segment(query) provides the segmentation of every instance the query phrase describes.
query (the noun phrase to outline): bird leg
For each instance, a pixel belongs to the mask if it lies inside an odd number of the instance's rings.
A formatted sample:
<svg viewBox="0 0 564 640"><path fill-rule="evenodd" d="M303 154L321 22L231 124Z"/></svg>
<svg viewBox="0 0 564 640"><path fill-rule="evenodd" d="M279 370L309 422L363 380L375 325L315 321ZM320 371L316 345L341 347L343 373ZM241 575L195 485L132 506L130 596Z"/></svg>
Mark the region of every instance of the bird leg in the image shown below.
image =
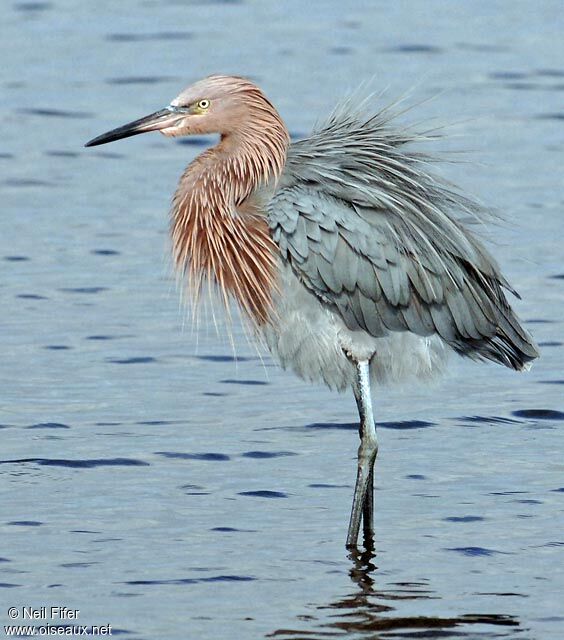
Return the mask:
<svg viewBox="0 0 564 640"><path fill-rule="evenodd" d="M371 546L374 534L373 521L374 495L374 482L373 478L374 474L373 468L374 462L373 462L370 469L368 483L362 511L363 531L363 536L365 544ZM363 404L363 400L360 393L355 388L355 397L360 418L359 431L359 435L362 442L366 428L365 424L367 419L365 408ZM368 397L371 402L370 391Z"/></svg>
<svg viewBox="0 0 564 640"><path fill-rule="evenodd" d="M372 548L374 535L374 519L373 515L374 511L374 463L373 461L369 474L367 490L363 507L362 520L363 518L363 536L365 549Z"/></svg>
<svg viewBox="0 0 564 640"><path fill-rule="evenodd" d="M373 536L373 470L378 448L378 444L373 414L370 390L369 369L369 361L363 360L355 363L357 371L357 378L354 390L360 417L359 433L361 441L358 451L358 469L350 521L346 544L347 548L353 548L357 546L361 517L363 521L363 529L365 545L372 546Z"/></svg>

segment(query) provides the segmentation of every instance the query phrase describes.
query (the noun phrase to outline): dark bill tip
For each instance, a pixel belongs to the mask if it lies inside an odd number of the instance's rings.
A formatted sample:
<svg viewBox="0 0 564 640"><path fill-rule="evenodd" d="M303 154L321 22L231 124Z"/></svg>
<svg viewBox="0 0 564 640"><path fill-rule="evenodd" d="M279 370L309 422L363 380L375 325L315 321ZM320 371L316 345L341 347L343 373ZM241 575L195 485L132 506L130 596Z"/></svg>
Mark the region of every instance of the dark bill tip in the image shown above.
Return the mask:
<svg viewBox="0 0 564 640"><path fill-rule="evenodd" d="M96 137L87 142L84 146L89 147L97 146L143 133L162 129L173 126L179 118L178 114L168 109L164 109L107 132Z"/></svg>
<svg viewBox="0 0 564 640"><path fill-rule="evenodd" d="M136 135L142 132L138 131L135 131L131 129L125 131L126 127L121 127L100 135L94 138L87 142L84 146L89 147L97 146Z"/></svg>

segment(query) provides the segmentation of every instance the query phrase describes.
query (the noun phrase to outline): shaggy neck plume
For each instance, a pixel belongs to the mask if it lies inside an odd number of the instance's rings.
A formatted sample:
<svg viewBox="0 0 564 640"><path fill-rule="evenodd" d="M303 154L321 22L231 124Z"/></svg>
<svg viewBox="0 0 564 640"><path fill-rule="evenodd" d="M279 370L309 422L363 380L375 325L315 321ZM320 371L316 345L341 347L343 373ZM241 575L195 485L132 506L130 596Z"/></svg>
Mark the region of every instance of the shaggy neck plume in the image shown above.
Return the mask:
<svg viewBox="0 0 564 640"><path fill-rule="evenodd" d="M204 283L216 284L227 308L232 297L256 327L263 325L269 321L273 291L276 287L276 257L275 246L270 236L261 198L261 191L274 187L284 167L289 139L287 129L274 109L265 100L268 110L263 107L235 132L223 135L219 145L205 152L189 165L181 178L173 200L171 232L175 267L186 278L193 305L197 306Z"/></svg>

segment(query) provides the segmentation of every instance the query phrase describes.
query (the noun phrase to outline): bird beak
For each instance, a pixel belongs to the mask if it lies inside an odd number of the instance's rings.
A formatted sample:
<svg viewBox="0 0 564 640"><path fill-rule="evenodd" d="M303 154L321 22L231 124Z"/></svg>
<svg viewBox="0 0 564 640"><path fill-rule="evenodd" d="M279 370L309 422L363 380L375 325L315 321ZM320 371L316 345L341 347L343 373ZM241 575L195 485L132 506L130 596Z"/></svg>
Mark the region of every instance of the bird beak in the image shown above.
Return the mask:
<svg viewBox="0 0 564 640"><path fill-rule="evenodd" d="M150 131L160 130L175 126L185 115L184 111L177 107L170 106L144 117L112 130L94 138L86 143L84 147L89 147L104 144Z"/></svg>

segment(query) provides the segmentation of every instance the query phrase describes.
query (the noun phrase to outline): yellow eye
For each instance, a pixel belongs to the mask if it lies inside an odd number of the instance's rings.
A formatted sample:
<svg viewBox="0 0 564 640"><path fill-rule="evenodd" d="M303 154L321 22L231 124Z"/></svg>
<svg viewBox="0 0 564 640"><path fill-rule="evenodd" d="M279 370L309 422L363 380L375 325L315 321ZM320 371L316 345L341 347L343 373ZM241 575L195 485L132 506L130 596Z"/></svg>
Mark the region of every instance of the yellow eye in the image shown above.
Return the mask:
<svg viewBox="0 0 564 640"><path fill-rule="evenodd" d="M202 110L206 110L208 109L210 105L210 101L207 99L202 99L204 100L200 100L197 104L198 108Z"/></svg>

